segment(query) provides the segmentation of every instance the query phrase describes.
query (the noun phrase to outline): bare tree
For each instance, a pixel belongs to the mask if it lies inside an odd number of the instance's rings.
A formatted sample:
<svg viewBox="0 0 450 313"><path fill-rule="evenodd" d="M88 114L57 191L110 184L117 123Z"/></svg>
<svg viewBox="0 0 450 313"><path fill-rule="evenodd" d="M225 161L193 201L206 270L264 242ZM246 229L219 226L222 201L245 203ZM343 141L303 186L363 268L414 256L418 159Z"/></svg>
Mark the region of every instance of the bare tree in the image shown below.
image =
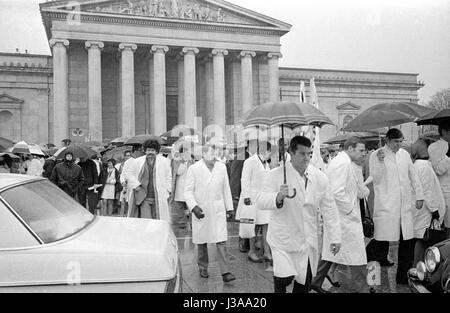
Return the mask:
<svg viewBox="0 0 450 313"><path fill-rule="evenodd" d="M432 96L430 102L429 100L428 106L429 106L438 110L440 110L450 108L450 88L446 88L448 89L443 89L438 92Z"/></svg>

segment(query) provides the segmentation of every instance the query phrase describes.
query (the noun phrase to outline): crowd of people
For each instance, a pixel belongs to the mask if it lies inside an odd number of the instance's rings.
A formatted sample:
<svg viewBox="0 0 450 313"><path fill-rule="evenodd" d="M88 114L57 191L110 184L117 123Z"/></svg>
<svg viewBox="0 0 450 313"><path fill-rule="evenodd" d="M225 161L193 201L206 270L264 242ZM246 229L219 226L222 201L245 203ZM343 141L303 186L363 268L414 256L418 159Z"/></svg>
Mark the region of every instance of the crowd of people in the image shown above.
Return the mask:
<svg viewBox="0 0 450 313"><path fill-rule="evenodd" d="M293 292L329 292L322 288L325 278L338 287L334 273L339 265L347 267L351 288L358 292L369 291L366 276L368 262L377 261L382 267L395 265L388 257L390 242L398 242L398 264L396 278L397 284L407 284L407 271L422 259L428 244L424 239L425 230L435 221L438 227L444 227L450 239L450 126L440 125L439 129L440 139L433 143L420 139L411 146L410 153L400 147L405 137L399 129L393 128L387 132L384 147L368 147L360 138L352 137L345 142L341 150L333 154L323 153L325 168L319 169L311 164L312 142L305 136L295 136L289 141L286 166L281 165L279 153L266 141L249 141L246 147L229 154L211 144L203 145L201 159L194 157L189 149L182 147L173 152L169 158L160 154L161 146L157 140L149 139L141 146L126 150L120 163L112 159L102 163L98 155L88 159L77 159L69 152L65 153L63 162L58 162L53 156L44 161L33 158L26 163L27 171L46 177L94 214L108 216L112 215L164 220L178 227L192 229L192 242L197 245L199 276L208 279L208 244L215 244L223 282L236 280L230 269L227 247L227 221L239 221L240 252L247 253L250 262L269 262L273 267L275 292L284 293L293 282ZM362 219L368 210L373 214L374 232L373 238L368 244L363 231ZM371 197L374 201L363 201Z"/></svg>

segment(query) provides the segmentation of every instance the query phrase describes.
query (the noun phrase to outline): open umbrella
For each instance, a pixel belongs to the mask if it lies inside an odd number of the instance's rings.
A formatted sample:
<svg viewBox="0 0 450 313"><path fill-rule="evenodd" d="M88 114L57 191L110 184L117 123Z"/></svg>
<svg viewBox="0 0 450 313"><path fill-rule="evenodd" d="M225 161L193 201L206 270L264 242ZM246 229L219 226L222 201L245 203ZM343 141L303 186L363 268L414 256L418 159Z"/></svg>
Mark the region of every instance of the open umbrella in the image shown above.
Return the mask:
<svg viewBox="0 0 450 313"><path fill-rule="evenodd" d="M29 146L25 141L21 141L17 143L12 147L12 153L17 154L30 154L30 151Z"/></svg>
<svg viewBox="0 0 450 313"><path fill-rule="evenodd" d="M6 138L2 137L0 137L0 149L1 149L0 151L8 148L14 145L14 142Z"/></svg>
<svg viewBox="0 0 450 313"><path fill-rule="evenodd" d="M195 129L186 127L179 125L178 125L174 127L173 126L172 130L166 132L161 135L161 137L166 138L173 137L177 137L179 138L185 136L189 136L198 135L197 131Z"/></svg>
<svg viewBox="0 0 450 313"><path fill-rule="evenodd" d="M90 141L82 143L79 145L90 148L95 147L102 147L103 149L104 145L102 142L96 141Z"/></svg>
<svg viewBox="0 0 450 313"><path fill-rule="evenodd" d="M436 110L410 102L397 102L395 103L382 103L375 105L364 111L348 124L343 130L348 131L365 131L385 127L390 127L414 121L418 118L420 118L435 111Z"/></svg>
<svg viewBox="0 0 450 313"><path fill-rule="evenodd" d="M280 146L281 152L283 159L283 164L284 184L287 184L286 173L286 160L284 142L284 128L287 127L291 129L301 126L314 126L321 127L327 124L333 125L332 121L323 113L318 109L311 105L306 103L290 101L282 101L280 102L271 102L257 106L251 109L243 115L244 117L242 123L244 127L263 125L270 127L278 124L281 128L281 139L282 143ZM287 196L290 198L295 198L296 193L295 187L293 196Z"/></svg>
<svg viewBox="0 0 450 313"><path fill-rule="evenodd" d="M379 135L384 135L387 133L384 131L379 133L377 132L351 132L339 135L331 138L324 142L326 144L340 144L352 137L357 137L366 140L374 139L378 139Z"/></svg>
<svg viewBox="0 0 450 313"><path fill-rule="evenodd" d="M129 140L131 138L129 137L118 137L114 139L109 142L110 144L115 145L123 144Z"/></svg>
<svg viewBox="0 0 450 313"><path fill-rule="evenodd" d="M448 123L450 123L450 109L444 109L444 110L432 112L416 120L417 125L438 125Z"/></svg>
<svg viewBox="0 0 450 313"><path fill-rule="evenodd" d="M53 155L58 159L63 159L66 153L71 152L74 158L87 159L92 158L90 157L94 156L98 154L93 150L87 147L82 146L78 145L71 145L65 149L61 149Z"/></svg>
<svg viewBox="0 0 450 313"><path fill-rule="evenodd" d="M101 152L102 154L102 160L105 161L109 160L110 159L114 159L119 162L121 162L123 159L125 151L130 150L131 150L129 146L122 146L118 147L114 147L111 149L105 150Z"/></svg>
<svg viewBox="0 0 450 313"><path fill-rule="evenodd" d="M29 146L30 154L42 156L45 156L45 154L42 150L39 145L35 144L29 144Z"/></svg>
<svg viewBox="0 0 450 313"><path fill-rule="evenodd" d="M144 134L142 135L138 135L132 138L125 142L125 145L141 145L146 141L150 139L156 140L157 141L162 145L166 144L166 140L165 140L159 136L152 135L148 134Z"/></svg>
<svg viewBox="0 0 450 313"><path fill-rule="evenodd" d="M8 157L12 159L12 160L16 159L14 160L20 160L20 157L12 153L6 152L2 153L0 153L0 157Z"/></svg>

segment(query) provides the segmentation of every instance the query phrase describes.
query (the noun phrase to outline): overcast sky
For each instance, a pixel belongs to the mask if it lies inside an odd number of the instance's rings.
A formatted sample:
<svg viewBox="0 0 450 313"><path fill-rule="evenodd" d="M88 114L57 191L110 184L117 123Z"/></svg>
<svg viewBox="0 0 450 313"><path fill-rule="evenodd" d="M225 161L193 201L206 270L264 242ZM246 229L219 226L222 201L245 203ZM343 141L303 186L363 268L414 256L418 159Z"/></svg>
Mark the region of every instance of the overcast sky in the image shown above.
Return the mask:
<svg viewBox="0 0 450 313"><path fill-rule="evenodd" d="M450 88L450 1L446 0L272 0L228 0L234 3L293 25L291 32L282 37L282 52L284 56L281 62L281 66L312 68L418 73L420 78L426 85L419 93L421 103L426 103L433 94L443 88ZM0 0L0 51L14 52L16 47L23 51L27 48L30 53L50 54L38 7L43 0Z"/></svg>

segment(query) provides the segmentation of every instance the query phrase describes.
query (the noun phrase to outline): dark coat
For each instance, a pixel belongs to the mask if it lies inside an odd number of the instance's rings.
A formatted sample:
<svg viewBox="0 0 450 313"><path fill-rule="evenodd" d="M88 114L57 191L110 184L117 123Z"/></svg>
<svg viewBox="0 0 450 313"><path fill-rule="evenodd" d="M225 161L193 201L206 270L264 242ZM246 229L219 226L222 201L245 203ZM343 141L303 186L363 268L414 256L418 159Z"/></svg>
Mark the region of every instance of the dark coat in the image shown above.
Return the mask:
<svg viewBox="0 0 450 313"><path fill-rule="evenodd" d="M107 167L103 167L100 174L99 179L99 184L102 184L102 187L98 188L99 195L101 196L108 177L108 169ZM119 172L115 167L114 169L116 182L115 185L115 194L116 194L122 190L122 186L120 182L120 176Z"/></svg>
<svg viewBox="0 0 450 313"><path fill-rule="evenodd" d="M57 163L56 160L50 159L50 158L46 160L43 166L44 173L43 171L43 177L50 179L52 174L53 169Z"/></svg>
<svg viewBox="0 0 450 313"><path fill-rule="evenodd" d="M91 187L95 184L98 184L99 180L99 176L97 172L97 169L96 164L93 160L89 159L88 158L85 162L81 162L77 164L81 167L81 168L83 172L84 178L83 186L86 188Z"/></svg>
<svg viewBox="0 0 450 313"><path fill-rule="evenodd" d="M233 198L238 199L239 199L241 192L241 179L243 167L245 160L238 159L242 157L240 153L238 153L236 159L235 159L231 162L230 175L230 187L232 195ZM246 150L245 153L245 159L247 159L251 156L249 154Z"/></svg>
<svg viewBox="0 0 450 313"><path fill-rule="evenodd" d="M84 179L83 173L81 167L76 164L72 162L69 163L63 162L57 164L53 169L52 174L50 180L61 189L74 198L77 193L78 193L78 189L82 187Z"/></svg>

